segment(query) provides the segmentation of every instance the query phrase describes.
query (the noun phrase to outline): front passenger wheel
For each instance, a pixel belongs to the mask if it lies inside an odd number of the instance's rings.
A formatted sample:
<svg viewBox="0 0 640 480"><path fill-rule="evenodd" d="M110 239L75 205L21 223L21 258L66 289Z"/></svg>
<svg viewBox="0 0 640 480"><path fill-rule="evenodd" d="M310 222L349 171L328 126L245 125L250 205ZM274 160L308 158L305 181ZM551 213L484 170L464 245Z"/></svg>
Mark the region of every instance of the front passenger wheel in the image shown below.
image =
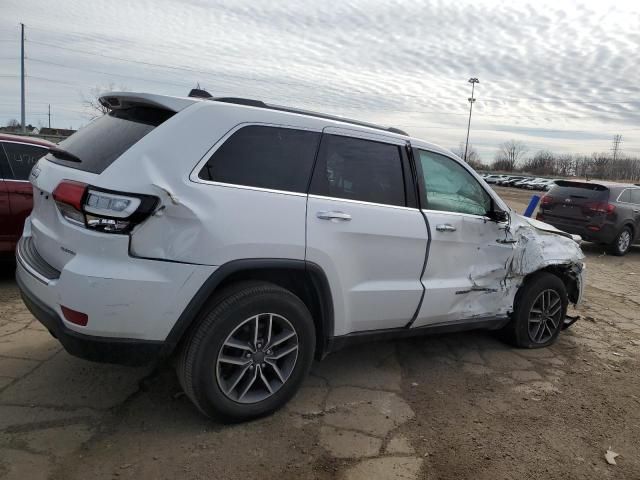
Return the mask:
<svg viewBox="0 0 640 480"><path fill-rule="evenodd" d="M295 394L307 373L313 359L315 340L315 330L312 318L305 304L291 292L273 284L252 282L237 285L224 292L204 316L185 343L178 366L178 374L185 393L205 415L231 421L244 420L268 414L281 407Z"/></svg>
<svg viewBox="0 0 640 480"><path fill-rule="evenodd" d="M550 273L540 272L529 279L522 285L516 296L511 322L505 327L504 332L508 340L516 346L523 348L539 348L548 346L555 342L562 328L568 305L566 287L560 278Z"/></svg>

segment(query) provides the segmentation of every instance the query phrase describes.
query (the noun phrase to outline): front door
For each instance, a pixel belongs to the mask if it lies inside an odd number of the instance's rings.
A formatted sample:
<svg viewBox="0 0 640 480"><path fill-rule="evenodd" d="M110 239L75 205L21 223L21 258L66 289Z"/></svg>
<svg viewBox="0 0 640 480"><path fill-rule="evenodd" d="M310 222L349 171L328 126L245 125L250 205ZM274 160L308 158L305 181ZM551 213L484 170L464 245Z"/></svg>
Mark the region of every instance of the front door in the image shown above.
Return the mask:
<svg viewBox="0 0 640 480"><path fill-rule="evenodd" d="M506 266L513 252L513 245L505 235L506 223L499 223L489 220L486 215L492 207L491 196L469 170L459 162L441 154L424 150L415 150L416 165L420 182L421 205L429 224L431 239L426 267L422 279L425 289L424 301L413 327L468 320L472 318L484 318L504 314L509 307L504 305L504 290L500 287L507 273Z"/></svg>
<svg viewBox="0 0 640 480"><path fill-rule="evenodd" d="M425 221L411 196L412 182L403 140L384 135L363 134L350 129L325 129L309 192L307 215L307 240L306 259L319 265L328 277L334 304L335 336L353 332L406 326L417 310L423 291L420 278L424 263L427 243L427 233Z"/></svg>

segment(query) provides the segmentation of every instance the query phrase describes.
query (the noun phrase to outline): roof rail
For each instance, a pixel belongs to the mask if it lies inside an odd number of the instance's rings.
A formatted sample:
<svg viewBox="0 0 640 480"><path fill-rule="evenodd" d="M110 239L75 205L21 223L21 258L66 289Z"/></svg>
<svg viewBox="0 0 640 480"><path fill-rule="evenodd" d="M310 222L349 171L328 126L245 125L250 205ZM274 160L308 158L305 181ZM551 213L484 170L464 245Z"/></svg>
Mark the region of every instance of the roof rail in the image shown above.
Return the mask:
<svg viewBox="0 0 640 480"><path fill-rule="evenodd" d="M406 132L398 128L382 126L375 124L332 115L324 114L316 112L269 104L259 100L234 97L216 97L209 100L227 103L249 106L266 109L304 115L319 118L343 122L389 132L406 136L410 136Z"/></svg>

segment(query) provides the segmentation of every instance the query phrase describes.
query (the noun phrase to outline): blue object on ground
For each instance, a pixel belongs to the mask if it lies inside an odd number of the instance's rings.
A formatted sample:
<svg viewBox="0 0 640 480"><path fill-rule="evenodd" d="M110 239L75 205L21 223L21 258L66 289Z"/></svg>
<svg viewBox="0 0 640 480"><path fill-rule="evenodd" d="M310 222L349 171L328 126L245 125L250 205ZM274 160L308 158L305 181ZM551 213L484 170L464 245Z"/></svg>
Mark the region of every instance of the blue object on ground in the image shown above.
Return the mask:
<svg viewBox="0 0 640 480"><path fill-rule="evenodd" d="M531 217L533 213L541 198L539 195L533 195L524 213L525 218L526 217Z"/></svg>

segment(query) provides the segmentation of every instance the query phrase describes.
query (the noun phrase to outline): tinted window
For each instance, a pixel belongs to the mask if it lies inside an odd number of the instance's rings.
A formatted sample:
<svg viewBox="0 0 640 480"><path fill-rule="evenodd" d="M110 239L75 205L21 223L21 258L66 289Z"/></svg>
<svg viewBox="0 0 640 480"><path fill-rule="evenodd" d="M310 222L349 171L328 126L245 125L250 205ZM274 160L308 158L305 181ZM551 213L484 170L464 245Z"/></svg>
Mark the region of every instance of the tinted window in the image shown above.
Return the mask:
<svg viewBox="0 0 640 480"><path fill-rule="evenodd" d="M325 135L322 142L310 192L319 195L400 206L406 205L400 150L398 146L354 138L332 135Z"/></svg>
<svg viewBox="0 0 640 480"><path fill-rule="evenodd" d="M488 193L482 188L477 180L463 167L455 161L442 155L421 150L419 155L421 168L426 190L423 194L423 202L426 209L480 215L485 215L491 208L491 199Z"/></svg>
<svg viewBox="0 0 640 480"><path fill-rule="evenodd" d="M619 202L631 203L631 190L629 189L625 189L620 195L618 199Z"/></svg>
<svg viewBox="0 0 640 480"><path fill-rule="evenodd" d="M218 148L199 173L201 179L233 184L305 193L306 191L321 133L284 128L257 126L248 126L237 131Z"/></svg>
<svg viewBox="0 0 640 480"><path fill-rule="evenodd" d="M107 114L95 120L91 123L60 143L59 147L79 158L82 162L73 162L55 157L50 154L46 158L51 161L68 167L95 173L101 173L121 155L156 127L172 116L173 112L154 108L142 107L135 107L121 110L113 110Z"/></svg>
<svg viewBox="0 0 640 480"><path fill-rule="evenodd" d="M633 189L631 192L631 203L638 204L640 205L640 189Z"/></svg>
<svg viewBox="0 0 640 480"><path fill-rule="evenodd" d="M9 143L7 142L2 144L7 157L7 163L0 159L2 162L1 170L5 178L19 180L27 180L32 168L42 156L44 156L47 152L46 148L17 143Z"/></svg>

